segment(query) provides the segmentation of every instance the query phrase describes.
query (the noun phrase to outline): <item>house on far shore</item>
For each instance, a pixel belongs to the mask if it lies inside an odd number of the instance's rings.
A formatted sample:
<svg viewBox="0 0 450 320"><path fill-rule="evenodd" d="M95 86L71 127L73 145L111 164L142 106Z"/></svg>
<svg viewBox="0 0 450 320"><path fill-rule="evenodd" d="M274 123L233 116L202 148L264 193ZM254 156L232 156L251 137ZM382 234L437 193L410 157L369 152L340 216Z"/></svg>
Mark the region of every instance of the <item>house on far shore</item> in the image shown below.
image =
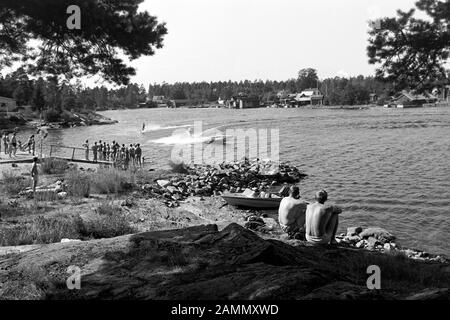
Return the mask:
<svg viewBox="0 0 450 320"><path fill-rule="evenodd" d="M371 93L369 96L369 103L373 104L377 103L378 99L378 95L375 93Z"/></svg>
<svg viewBox="0 0 450 320"><path fill-rule="evenodd" d="M318 88L310 88L304 90L296 95L295 99L297 102L299 106L310 105L323 105L324 96L320 91Z"/></svg>
<svg viewBox="0 0 450 320"><path fill-rule="evenodd" d="M429 93L417 94L404 90L393 97L392 101L395 107L400 108L415 108L422 107L426 104L432 104L438 102L438 97L434 96L434 95Z"/></svg>
<svg viewBox="0 0 450 320"><path fill-rule="evenodd" d="M6 112L10 110L11 109L16 107L16 102L14 99L0 96L0 112Z"/></svg>
<svg viewBox="0 0 450 320"><path fill-rule="evenodd" d="M255 96L237 95L239 96L234 96L229 100L225 103L228 108L244 109L251 108L259 108L260 106L260 101L259 97Z"/></svg>
<svg viewBox="0 0 450 320"><path fill-rule="evenodd" d="M169 101L168 107L172 108L176 108L189 105L190 104L190 100L188 99L174 99Z"/></svg>
<svg viewBox="0 0 450 320"><path fill-rule="evenodd" d="M165 98L165 96L153 96L152 98L152 102L156 104L158 108L159 107L168 107L168 99Z"/></svg>

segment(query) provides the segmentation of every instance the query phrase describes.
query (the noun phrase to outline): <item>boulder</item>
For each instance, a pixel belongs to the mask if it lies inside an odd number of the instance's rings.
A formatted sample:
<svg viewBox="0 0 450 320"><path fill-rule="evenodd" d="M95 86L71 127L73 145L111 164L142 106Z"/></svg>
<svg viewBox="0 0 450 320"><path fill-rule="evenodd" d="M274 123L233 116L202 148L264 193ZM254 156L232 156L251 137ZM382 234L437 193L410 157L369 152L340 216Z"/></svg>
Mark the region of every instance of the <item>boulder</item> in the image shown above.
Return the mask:
<svg viewBox="0 0 450 320"><path fill-rule="evenodd" d="M178 188L174 186L167 186L166 188L169 192L173 194L179 192Z"/></svg>
<svg viewBox="0 0 450 320"><path fill-rule="evenodd" d="M60 200L67 198L67 192L59 192L57 195Z"/></svg>
<svg viewBox="0 0 450 320"><path fill-rule="evenodd" d="M356 243L355 247L358 248L365 248L367 244L367 241L366 240L362 240L360 241L357 243Z"/></svg>
<svg viewBox="0 0 450 320"><path fill-rule="evenodd" d="M170 185L170 181L166 180L158 180L156 181L159 186L163 188L164 188L169 185Z"/></svg>
<svg viewBox="0 0 450 320"><path fill-rule="evenodd" d="M368 228L362 231L359 235L361 238L366 239L370 237L372 237L378 240L383 243L390 242L394 240L395 240L395 236L383 228L376 227L374 228Z"/></svg>
<svg viewBox="0 0 450 320"><path fill-rule="evenodd" d="M356 243L360 241L361 239L358 235L354 235L354 236L347 237L350 242L352 243Z"/></svg>
<svg viewBox="0 0 450 320"><path fill-rule="evenodd" d="M362 227L350 227L348 228L347 229L347 236L352 236L357 235L363 231Z"/></svg>
<svg viewBox="0 0 450 320"><path fill-rule="evenodd" d="M371 250L375 249L376 245L378 245L380 242L376 239L378 238L373 237L369 237L367 240L367 248Z"/></svg>
<svg viewBox="0 0 450 320"><path fill-rule="evenodd" d="M79 239L72 239L64 238L59 242L63 243L74 242L81 242L81 240Z"/></svg>

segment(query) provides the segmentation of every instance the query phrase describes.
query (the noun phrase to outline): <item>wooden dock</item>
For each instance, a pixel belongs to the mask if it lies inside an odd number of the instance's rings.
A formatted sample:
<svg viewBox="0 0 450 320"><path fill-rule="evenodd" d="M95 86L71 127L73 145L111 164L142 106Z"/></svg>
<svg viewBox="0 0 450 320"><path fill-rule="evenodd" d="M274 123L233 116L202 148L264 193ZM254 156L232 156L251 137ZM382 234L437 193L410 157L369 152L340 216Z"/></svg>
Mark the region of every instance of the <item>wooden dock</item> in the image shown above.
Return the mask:
<svg viewBox="0 0 450 320"><path fill-rule="evenodd" d="M50 151L49 155L35 153L38 158L42 161L48 158L56 159L71 162L87 164L100 165L105 165L107 166L114 165L114 161L105 161L97 160L99 161L87 160L85 157L85 148L50 145ZM29 152L18 151L15 156L10 157L2 152L0 155L0 165L7 164L17 164L32 163L34 156L28 153ZM57 154L56 150L63 150L65 149L70 149L71 153L71 157L66 156ZM76 150L82 151L82 156L76 156Z"/></svg>

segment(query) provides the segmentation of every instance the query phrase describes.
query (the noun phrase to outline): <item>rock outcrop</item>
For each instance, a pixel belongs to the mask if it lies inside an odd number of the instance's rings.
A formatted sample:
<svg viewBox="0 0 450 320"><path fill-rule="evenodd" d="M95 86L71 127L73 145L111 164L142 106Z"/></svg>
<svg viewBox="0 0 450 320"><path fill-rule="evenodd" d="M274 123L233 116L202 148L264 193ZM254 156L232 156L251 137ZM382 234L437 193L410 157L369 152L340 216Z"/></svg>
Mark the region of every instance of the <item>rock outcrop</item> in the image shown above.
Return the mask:
<svg viewBox="0 0 450 320"><path fill-rule="evenodd" d="M388 288L384 290L369 290L366 285L366 263L373 263L372 258L381 263L382 255L368 251L331 247L317 247L305 245L300 242L294 246L275 240L264 240L254 233L236 224L231 224L219 232L216 225L199 226L176 230L148 232L108 239L82 242L69 242L48 245L0 259L0 298L17 297L18 287L24 298L59 299L270 299L391 299L413 297L416 291L400 293ZM68 266L78 266L81 271L81 290L69 290L66 285ZM433 295L449 294L436 288ZM414 288L428 289L411 279L414 283ZM390 281L389 270L385 270L383 278ZM407 290L402 279L401 289ZM444 288L448 283L439 279ZM433 269L433 277L439 273Z"/></svg>

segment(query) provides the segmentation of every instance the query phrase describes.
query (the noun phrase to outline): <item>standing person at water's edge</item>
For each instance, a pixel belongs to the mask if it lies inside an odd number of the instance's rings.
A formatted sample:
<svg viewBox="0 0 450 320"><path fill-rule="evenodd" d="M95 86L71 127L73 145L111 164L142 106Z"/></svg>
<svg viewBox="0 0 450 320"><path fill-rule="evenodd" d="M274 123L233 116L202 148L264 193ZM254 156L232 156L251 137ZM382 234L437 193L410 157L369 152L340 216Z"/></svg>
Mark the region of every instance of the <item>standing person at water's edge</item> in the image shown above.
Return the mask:
<svg viewBox="0 0 450 320"><path fill-rule="evenodd" d="M140 166L142 166L142 150L140 146L140 144L137 144L135 151L135 155L137 164Z"/></svg>
<svg viewBox="0 0 450 320"><path fill-rule="evenodd" d="M94 141L94 144L92 148L93 156L93 161L97 161L98 146L96 141L95 143Z"/></svg>
<svg viewBox="0 0 450 320"><path fill-rule="evenodd" d="M4 146L4 151L5 155L8 154L8 144L9 138L7 133L5 132L2 138Z"/></svg>
<svg viewBox="0 0 450 320"><path fill-rule="evenodd" d="M305 214L307 203L300 199L300 194L298 186L291 186L289 190L289 196L282 199L280 203L278 214L279 222L282 229L285 232L290 236L288 237L304 240L305 234Z"/></svg>
<svg viewBox="0 0 450 320"><path fill-rule="evenodd" d="M87 139L83 145L82 145L85 149L85 159L88 160L89 160L89 142Z"/></svg>
<svg viewBox="0 0 450 320"><path fill-rule="evenodd" d="M338 206L324 206L329 196L325 190L321 190L316 193L316 202L307 206L306 215L306 241L316 244L336 244L335 236L338 228L338 215L343 212Z"/></svg>
<svg viewBox="0 0 450 320"><path fill-rule="evenodd" d="M10 157L12 152L14 156L16 156L17 150L17 142L16 133L14 132L11 137L10 140L9 144L10 146Z"/></svg>
<svg viewBox="0 0 450 320"><path fill-rule="evenodd" d="M37 163L39 158L35 157L33 159L33 164L31 170L32 184L33 198L35 195L36 187L37 187L39 180L39 173Z"/></svg>

